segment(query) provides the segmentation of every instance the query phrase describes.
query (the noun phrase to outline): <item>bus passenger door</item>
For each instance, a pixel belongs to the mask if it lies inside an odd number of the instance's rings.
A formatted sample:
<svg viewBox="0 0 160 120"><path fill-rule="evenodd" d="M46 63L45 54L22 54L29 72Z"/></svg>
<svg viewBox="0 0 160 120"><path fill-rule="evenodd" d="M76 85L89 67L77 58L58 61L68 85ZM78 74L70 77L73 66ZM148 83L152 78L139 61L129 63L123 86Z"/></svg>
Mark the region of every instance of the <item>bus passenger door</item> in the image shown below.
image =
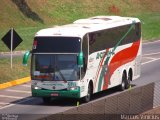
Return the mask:
<svg viewBox="0 0 160 120"><path fill-rule="evenodd" d="M89 51L88 46L88 41L87 36L88 35L84 36L82 43L82 50L84 58L83 59L83 64L84 62L83 67L81 71L82 71L81 74L82 72L81 76L82 80L84 76L85 76L87 68L88 62L88 53L89 53L88 49Z"/></svg>

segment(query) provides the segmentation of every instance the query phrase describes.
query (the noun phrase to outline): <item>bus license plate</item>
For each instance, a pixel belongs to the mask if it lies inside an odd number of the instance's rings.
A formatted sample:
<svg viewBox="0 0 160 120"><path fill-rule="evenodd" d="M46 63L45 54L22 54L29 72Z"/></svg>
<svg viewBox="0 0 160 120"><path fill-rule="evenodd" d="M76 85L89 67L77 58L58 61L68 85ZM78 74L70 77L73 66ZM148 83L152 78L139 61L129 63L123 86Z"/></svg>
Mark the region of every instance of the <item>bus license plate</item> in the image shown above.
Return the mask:
<svg viewBox="0 0 160 120"><path fill-rule="evenodd" d="M52 93L51 96L59 96L59 94L57 93Z"/></svg>

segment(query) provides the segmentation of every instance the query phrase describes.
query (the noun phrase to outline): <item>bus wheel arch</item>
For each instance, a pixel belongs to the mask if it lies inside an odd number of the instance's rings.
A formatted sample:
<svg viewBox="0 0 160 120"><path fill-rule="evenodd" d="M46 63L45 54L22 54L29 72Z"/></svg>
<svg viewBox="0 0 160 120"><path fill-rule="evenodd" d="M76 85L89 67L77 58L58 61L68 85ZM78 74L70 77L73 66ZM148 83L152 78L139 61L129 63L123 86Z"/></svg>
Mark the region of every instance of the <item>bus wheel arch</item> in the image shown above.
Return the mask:
<svg viewBox="0 0 160 120"><path fill-rule="evenodd" d="M85 102L89 102L91 99L93 92L93 84L92 80L90 80L88 85L87 94L84 98L83 96L83 101Z"/></svg>
<svg viewBox="0 0 160 120"><path fill-rule="evenodd" d="M132 68L130 68L128 74L128 80L132 81L133 77L133 72Z"/></svg>
<svg viewBox="0 0 160 120"><path fill-rule="evenodd" d="M127 71L125 70L123 70L122 77L121 76L122 81L121 79L121 85L120 83L119 89L122 91L126 89L127 83Z"/></svg>
<svg viewBox="0 0 160 120"><path fill-rule="evenodd" d="M128 89L130 86L130 82L132 81L133 73L132 68L130 68L127 75L126 87L124 88Z"/></svg>
<svg viewBox="0 0 160 120"><path fill-rule="evenodd" d="M90 79L89 84L91 87L91 96L93 93L93 81L91 80Z"/></svg>

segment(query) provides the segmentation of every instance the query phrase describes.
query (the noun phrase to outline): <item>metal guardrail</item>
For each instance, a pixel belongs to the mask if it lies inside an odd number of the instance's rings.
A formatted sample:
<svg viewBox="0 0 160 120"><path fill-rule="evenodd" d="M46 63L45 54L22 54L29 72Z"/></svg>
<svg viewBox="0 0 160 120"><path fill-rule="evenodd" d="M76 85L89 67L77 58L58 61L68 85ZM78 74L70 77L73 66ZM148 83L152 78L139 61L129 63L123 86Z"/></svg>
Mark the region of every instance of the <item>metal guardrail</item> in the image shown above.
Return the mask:
<svg viewBox="0 0 160 120"><path fill-rule="evenodd" d="M133 88L133 89L122 92L119 94L112 96L103 98L103 99L88 103L68 110L61 113L51 115L40 120L117 120L122 119L123 116L120 115L137 115L142 113L155 107L160 106L160 81L156 81L158 82L151 83L144 86L138 87Z"/></svg>

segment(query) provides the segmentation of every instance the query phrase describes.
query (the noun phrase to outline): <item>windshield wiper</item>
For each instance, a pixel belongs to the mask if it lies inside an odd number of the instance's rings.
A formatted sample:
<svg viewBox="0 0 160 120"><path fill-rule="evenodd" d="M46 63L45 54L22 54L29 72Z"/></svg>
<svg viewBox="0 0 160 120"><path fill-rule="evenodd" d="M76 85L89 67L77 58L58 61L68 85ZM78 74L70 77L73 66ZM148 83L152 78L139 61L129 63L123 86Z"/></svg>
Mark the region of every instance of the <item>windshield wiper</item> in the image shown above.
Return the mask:
<svg viewBox="0 0 160 120"><path fill-rule="evenodd" d="M57 66L56 67L56 68L59 74L62 78L64 82L68 82L67 81Z"/></svg>

